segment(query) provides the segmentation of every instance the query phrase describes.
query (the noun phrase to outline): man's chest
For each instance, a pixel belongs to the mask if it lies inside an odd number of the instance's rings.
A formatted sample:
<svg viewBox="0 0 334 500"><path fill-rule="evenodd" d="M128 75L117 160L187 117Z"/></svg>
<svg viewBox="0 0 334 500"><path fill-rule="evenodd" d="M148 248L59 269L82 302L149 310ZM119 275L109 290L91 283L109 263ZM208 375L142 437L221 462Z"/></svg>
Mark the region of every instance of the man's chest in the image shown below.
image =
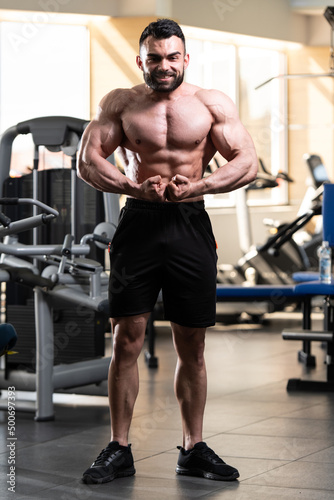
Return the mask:
<svg viewBox="0 0 334 500"><path fill-rule="evenodd" d="M123 129L126 139L127 146L131 145L133 150L139 150L142 148L155 150L160 149L190 149L201 143L208 135L210 131L212 123L212 119L211 115L205 106L195 101L187 100L183 103L144 105L139 105L130 109L126 110L122 118Z"/></svg>

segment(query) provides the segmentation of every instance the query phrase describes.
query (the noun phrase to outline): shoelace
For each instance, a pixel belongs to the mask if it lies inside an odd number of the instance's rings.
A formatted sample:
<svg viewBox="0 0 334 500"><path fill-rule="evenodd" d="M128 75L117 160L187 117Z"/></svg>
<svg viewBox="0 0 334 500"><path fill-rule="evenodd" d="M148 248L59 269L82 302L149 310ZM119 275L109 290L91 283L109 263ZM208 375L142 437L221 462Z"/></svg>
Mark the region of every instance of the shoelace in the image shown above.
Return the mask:
<svg viewBox="0 0 334 500"><path fill-rule="evenodd" d="M212 449L207 447L206 449L202 450L201 449L201 454L205 457L213 459L217 462L220 463L225 464L225 463Z"/></svg>
<svg viewBox="0 0 334 500"><path fill-rule="evenodd" d="M107 447L108 448L103 449L100 453L95 461L95 465L103 465L107 458L109 459L110 458L115 454L117 450L114 450L114 451Z"/></svg>

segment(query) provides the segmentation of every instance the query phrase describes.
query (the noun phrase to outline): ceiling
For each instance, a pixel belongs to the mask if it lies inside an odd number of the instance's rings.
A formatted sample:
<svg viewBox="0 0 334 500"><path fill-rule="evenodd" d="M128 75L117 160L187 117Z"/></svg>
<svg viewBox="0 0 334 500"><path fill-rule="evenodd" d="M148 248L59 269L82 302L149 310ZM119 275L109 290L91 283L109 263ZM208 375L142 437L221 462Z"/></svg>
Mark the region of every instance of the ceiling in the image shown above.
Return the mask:
<svg viewBox="0 0 334 500"><path fill-rule="evenodd" d="M328 6L334 6L334 2L329 1L317 0L290 0L290 5L293 11L297 13L305 14L310 15L322 15Z"/></svg>

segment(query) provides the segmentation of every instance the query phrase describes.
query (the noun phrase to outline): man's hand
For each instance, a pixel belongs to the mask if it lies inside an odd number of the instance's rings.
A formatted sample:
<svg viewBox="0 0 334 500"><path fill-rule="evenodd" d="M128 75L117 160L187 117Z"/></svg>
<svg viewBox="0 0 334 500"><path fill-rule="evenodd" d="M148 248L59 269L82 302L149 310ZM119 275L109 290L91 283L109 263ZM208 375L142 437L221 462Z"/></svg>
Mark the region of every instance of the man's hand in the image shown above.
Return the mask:
<svg viewBox="0 0 334 500"><path fill-rule="evenodd" d="M188 178L179 174L176 174L167 185L168 199L173 202L177 202L183 199L190 197L190 190L192 184Z"/></svg>
<svg viewBox="0 0 334 500"><path fill-rule="evenodd" d="M151 177L145 180L140 186L141 199L149 201L155 201L162 202L166 201L166 191L167 185L164 181L163 183L160 175L156 175L158 176Z"/></svg>

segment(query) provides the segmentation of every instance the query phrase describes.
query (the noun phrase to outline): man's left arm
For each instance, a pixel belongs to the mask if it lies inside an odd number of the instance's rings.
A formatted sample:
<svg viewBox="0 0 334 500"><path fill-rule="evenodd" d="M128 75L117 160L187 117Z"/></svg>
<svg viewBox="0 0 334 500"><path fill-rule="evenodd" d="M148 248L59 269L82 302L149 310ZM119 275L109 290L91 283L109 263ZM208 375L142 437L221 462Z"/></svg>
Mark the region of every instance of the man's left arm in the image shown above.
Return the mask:
<svg viewBox="0 0 334 500"><path fill-rule="evenodd" d="M171 181L168 189L171 199L184 199L207 194L213 194L230 192L252 182L256 177L258 166L258 160L253 141L250 135L241 122L235 105L227 96L217 91L209 91L209 99L207 106L211 113L214 121L210 133L211 139L216 149L227 161L225 165L219 168L210 175L195 182L191 182L185 177L177 174Z"/></svg>

